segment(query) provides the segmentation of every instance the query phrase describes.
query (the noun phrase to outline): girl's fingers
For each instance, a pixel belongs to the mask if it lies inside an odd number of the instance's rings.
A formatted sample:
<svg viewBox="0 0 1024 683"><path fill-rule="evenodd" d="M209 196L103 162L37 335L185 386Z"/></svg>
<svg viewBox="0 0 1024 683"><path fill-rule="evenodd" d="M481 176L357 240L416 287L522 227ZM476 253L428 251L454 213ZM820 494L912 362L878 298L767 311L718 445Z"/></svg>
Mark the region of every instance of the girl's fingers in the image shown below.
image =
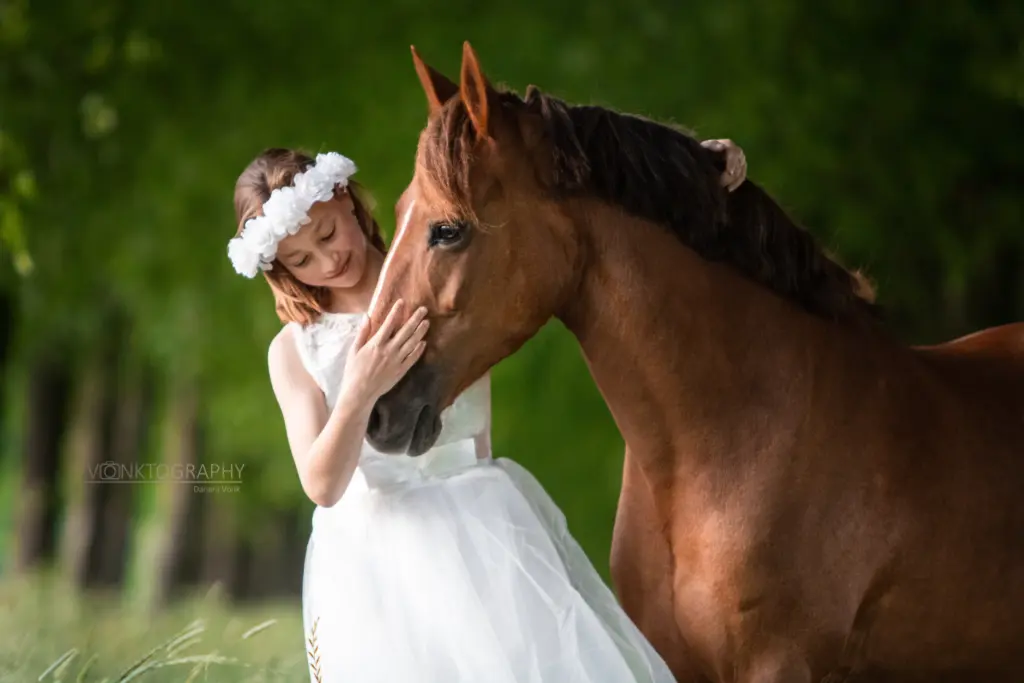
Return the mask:
<svg viewBox="0 0 1024 683"><path fill-rule="evenodd" d="M731 181L729 185L729 191L733 191L741 185L745 181L746 171L746 165L745 158L741 157L738 161L735 167L735 172L731 178Z"/></svg>
<svg viewBox="0 0 1024 683"><path fill-rule="evenodd" d="M401 360L401 365L403 372L408 371L422 355L425 349L426 343L425 341L418 341L411 351Z"/></svg>
<svg viewBox="0 0 1024 683"><path fill-rule="evenodd" d="M424 332L430 321L425 320L428 310L424 307L419 307L413 314L395 333L391 343L398 347L403 346L410 338L414 338L423 326Z"/></svg>
<svg viewBox="0 0 1024 683"><path fill-rule="evenodd" d="M429 325L429 321L422 321L417 326L412 333L397 350L397 358L402 361L413 351L417 344L421 342Z"/></svg>
<svg viewBox="0 0 1024 683"><path fill-rule="evenodd" d="M357 351L370 339L371 323L369 317L367 317L363 322L360 327L354 342L354 350Z"/></svg>
<svg viewBox="0 0 1024 683"><path fill-rule="evenodd" d="M404 309L404 301L400 299L395 302L378 331L376 336L378 343L382 344L388 341L394 333L397 325L397 321L400 314Z"/></svg>

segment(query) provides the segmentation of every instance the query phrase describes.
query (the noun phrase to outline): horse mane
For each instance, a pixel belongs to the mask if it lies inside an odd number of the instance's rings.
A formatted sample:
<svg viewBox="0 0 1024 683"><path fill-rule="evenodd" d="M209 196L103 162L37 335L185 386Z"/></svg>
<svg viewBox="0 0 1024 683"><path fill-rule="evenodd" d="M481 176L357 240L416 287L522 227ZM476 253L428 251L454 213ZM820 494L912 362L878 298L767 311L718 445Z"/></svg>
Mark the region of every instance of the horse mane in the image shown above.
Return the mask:
<svg viewBox="0 0 1024 683"><path fill-rule="evenodd" d="M511 112L524 107L539 118L554 158L546 189L559 199L591 195L618 206L633 215L666 227L705 260L726 262L746 276L799 305L812 314L836 320L876 319L880 314L871 285L863 275L846 269L821 249L812 235L793 221L764 190L748 179L731 194L719 182L725 165L721 154L705 149L693 136L677 127L595 105L570 105L531 86L523 99L508 89L498 92L496 105ZM472 217L470 175L474 160L475 132L461 98L455 97L429 125L423 164L432 181L466 217Z"/></svg>

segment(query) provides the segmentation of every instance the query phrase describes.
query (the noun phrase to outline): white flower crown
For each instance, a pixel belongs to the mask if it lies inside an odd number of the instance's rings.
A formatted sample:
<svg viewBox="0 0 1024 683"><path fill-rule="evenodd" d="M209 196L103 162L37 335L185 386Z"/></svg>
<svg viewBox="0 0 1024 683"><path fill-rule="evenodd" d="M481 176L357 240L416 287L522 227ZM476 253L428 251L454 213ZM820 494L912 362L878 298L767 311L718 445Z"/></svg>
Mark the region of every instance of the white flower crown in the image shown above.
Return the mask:
<svg viewBox="0 0 1024 683"><path fill-rule="evenodd" d="M349 177L358 170L353 161L335 151L317 155L314 165L305 171L294 176L292 185L275 189L262 207L262 215L249 219L240 234L228 242L228 255L237 273L252 279L260 270L270 270L277 251L278 242L287 236L295 234L304 225L310 222L308 212L315 202L330 200L337 185L347 186Z"/></svg>

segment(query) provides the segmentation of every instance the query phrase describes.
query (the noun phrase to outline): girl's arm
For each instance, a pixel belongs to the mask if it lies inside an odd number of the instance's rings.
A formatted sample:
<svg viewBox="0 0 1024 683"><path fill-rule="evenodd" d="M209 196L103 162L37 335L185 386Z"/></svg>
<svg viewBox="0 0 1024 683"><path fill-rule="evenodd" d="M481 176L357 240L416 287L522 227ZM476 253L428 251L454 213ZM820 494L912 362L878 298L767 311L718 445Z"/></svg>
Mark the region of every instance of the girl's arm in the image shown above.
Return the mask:
<svg viewBox="0 0 1024 683"><path fill-rule="evenodd" d="M330 508L340 499L350 480L358 462L373 402L365 401L361 403L345 396L340 397L334 409L329 412L322 392L301 362L290 327L286 326L271 343L268 358L271 383L284 419L288 441L304 492L316 505Z"/></svg>

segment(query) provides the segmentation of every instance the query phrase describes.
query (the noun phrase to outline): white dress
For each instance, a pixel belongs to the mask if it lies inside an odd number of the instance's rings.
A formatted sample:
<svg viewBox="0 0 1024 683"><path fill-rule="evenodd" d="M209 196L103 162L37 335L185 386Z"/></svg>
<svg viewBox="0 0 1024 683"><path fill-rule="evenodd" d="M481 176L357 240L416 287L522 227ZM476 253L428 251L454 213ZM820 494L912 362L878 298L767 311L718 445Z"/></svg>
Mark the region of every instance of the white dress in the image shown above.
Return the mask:
<svg viewBox="0 0 1024 683"><path fill-rule="evenodd" d="M330 683L675 683L666 665L626 615L569 532L563 515L536 480L513 461L478 454L474 437L489 429L489 394L486 377L465 391L442 415L443 429L436 447L420 457L385 455L364 443L357 470L338 504L315 509L303 580L303 610L307 648L312 640L318 660L310 659L311 681ZM329 314L311 326L292 325L303 362L324 393L328 407L335 403L346 356L363 314Z"/></svg>

